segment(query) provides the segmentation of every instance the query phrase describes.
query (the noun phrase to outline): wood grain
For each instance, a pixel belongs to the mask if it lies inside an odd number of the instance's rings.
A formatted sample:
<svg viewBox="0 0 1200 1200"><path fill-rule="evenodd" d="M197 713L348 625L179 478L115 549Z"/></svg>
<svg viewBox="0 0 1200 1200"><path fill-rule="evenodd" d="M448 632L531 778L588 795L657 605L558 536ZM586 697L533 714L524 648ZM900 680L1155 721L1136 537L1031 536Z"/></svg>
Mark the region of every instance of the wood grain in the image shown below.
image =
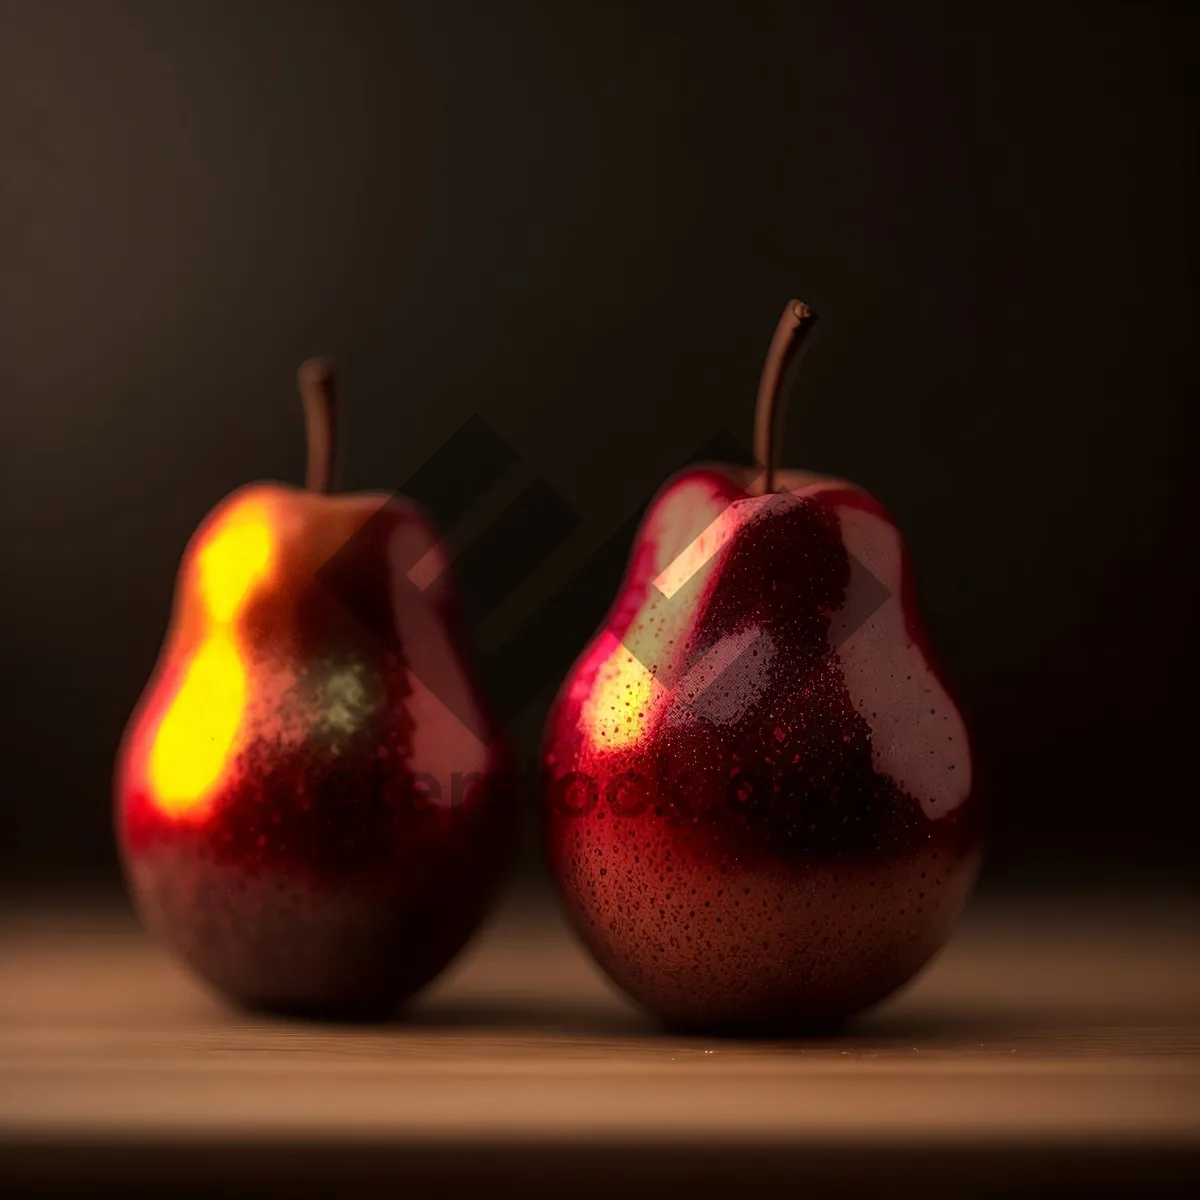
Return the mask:
<svg viewBox="0 0 1200 1200"><path fill-rule="evenodd" d="M699 1171L701 1181L778 1182L798 1170L827 1184L858 1180L869 1163L915 1181L952 1168L998 1185L1015 1171L1080 1186L1135 1176L1144 1184L1195 1172L1200 1145L1200 923L1190 905L1024 906L972 913L951 948L906 992L842 1033L787 1041L714 1040L664 1033L610 988L547 906L514 901L411 1013L393 1023L348 1028L240 1014L203 990L145 939L131 921L107 910L10 910L0 928L0 1163L26 1181L67 1183L82 1173L189 1172L302 1170L304 1179L345 1178L349 1164L415 1179L468 1178L516 1185L534 1160L577 1177L584 1161L592 1183L635 1171L641 1182Z"/></svg>

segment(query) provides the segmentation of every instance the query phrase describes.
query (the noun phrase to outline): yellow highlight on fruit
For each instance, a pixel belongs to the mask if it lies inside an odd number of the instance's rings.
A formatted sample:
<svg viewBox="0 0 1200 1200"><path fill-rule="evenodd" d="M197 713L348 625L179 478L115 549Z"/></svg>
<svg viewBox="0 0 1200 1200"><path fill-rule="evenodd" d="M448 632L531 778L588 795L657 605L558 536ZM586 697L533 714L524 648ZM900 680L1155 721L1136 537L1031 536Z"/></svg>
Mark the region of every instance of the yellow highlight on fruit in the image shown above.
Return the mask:
<svg viewBox="0 0 1200 1200"><path fill-rule="evenodd" d="M207 627L156 732L149 760L149 779L160 809L172 815L182 815L201 801L219 779L233 747L244 713L248 680L234 624L255 586L267 576L273 564L275 545L268 512L261 502L247 501L235 508L212 530L196 555L197 581Z"/></svg>
<svg viewBox="0 0 1200 1200"><path fill-rule="evenodd" d="M619 750L634 745L646 730L652 705L664 689L649 670L618 641L609 634L604 639L612 643L607 655L598 668L595 683L585 703L582 714L585 730L594 748Z"/></svg>
<svg viewBox="0 0 1200 1200"><path fill-rule="evenodd" d="M197 555L201 590L209 618L216 624L227 624L237 616L251 588L266 574L273 556L273 533L262 504L245 504L235 509L217 528Z"/></svg>
<svg viewBox="0 0 1200 1200"><path fill-rule="evenodd" d="M710 579L719 554L738 531L744 512L739 501L729 505L712 494L708 485L695 485L682 493L683 519L675 523L661 517L650 535L655 539L655 565L659 567L623 640L607 632L595 647L599 665L581 711L583 729L593 748L619 750L631 747L645 735L671 696L684 639L694 610L694 601L676 595L685 587L698 594ZM631 654L625 643L638 646L640 655ZM707 517L698 534L692 532Z"/></svg>
<svg viewBox="0 0 1200 1200"><path fill-rule="evenodd" d="M176 815L200 799L219 777L240 723L246 695L246 674L236 646L225 632L212 635L196 653L155 737L150 766L151 780L161 809Z"/></svg>

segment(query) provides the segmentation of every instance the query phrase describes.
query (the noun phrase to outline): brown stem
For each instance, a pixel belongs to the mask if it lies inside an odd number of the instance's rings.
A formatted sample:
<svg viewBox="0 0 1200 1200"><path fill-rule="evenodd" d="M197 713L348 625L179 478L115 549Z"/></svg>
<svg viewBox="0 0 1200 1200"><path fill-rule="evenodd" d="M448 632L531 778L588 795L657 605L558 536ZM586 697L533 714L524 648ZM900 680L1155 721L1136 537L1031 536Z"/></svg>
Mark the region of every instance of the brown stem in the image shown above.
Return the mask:
<svg viewBox="0 0 1200 1200"><path fill-rule="evenodd" d="M765 359L759 385L755 414L754 452L757 463L764 468L761 487L763 494L775 491L775 478L779 465L779 454L783 423L783 382L789 368L795 362L808 334L816 323L817 314L802 301L791 300L778 323Z"/></svg>
<svg viewBox="0 0 1200 1200"><path fill-rule="evenodd" d="M298 384L305 415L307 446L307 463L306 486L310 491L329 494L333 485L333 461L335 444L336 380L332 366L323 359L311 359L302 364L298 372Z"/></svg>

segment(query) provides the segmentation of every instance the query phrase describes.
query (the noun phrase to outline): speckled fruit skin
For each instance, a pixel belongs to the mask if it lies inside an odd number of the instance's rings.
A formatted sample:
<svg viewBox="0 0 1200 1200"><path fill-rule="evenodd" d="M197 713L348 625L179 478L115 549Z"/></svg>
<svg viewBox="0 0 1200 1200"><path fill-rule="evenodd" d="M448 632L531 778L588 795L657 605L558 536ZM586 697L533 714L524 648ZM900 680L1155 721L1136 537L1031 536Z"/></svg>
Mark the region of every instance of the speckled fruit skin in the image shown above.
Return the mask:
<svg viewBox="0 0 1200 1200"><path fill-rule="evenodd" d="M623 588L605 623L571 670L549 715L543 746L542 803L550 862L570 917L595 958L624 989L666 1021L692 1027L799 1026L844 1018L883 999L911 978L946 941L978 867L981 819L967 730L931 655L916 612L909 561L893 522L874 499L850 483L797 472L781 472L776 496L749 495L750 471L706 465L684 472L662 489L641 526Z"/></svg>
<svg viewBox="0 0 1200 1200"><path fill-rule="evenodd" d="M461 948L483 917L512 854L517 816L516 790L504 784L509 753L494 735L459 650L454 606L441 577L423 593L405 583L406 568L436 549L435 535L415 508L382 494L329 497L275 485L251 485L222 502L193 538L181 566L172 625L161 658L125 733L116 771L116 825L127 880L144 923L203 979L229 998L253 1008L331 1016L384 1016L435 976ZM247 598L236 627L247 680L245 707L227 768L207 795L182 813L166 810L155 794L150 759L155 737L201 635L196 556L227 519L249 503L268 511L276 546L272 575Z"/></svg>

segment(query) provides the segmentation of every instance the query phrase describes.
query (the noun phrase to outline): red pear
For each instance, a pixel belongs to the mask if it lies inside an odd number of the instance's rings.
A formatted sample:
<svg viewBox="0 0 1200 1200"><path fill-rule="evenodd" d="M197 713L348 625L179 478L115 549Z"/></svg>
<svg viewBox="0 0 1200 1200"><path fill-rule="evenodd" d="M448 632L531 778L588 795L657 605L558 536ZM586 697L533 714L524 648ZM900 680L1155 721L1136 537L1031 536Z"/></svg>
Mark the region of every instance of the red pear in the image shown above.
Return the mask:
<svg viewBox="0 0 1200 1200"><path fill-rule="evenodd" d="M454 956L481 920L508 861L517 816L515 790L502 785L509 758L468 672L437 536L415 505L384 493L331 495L333 376L322 363L308 363L300 372L310 437L308 489L263 482L239 489L210 512L186 548L178 579L172 621L159 662L126 731L116 768L116 810L120 849L135 902L147 926L217 990L252 1007L337 1014L386 1013L435 976ZM418 563L423 588L409 574Z"/></svg>
<svg viewBox="0 0 1200 1200"><path fill-rule="evenodd" d="M781 380L815 318L808 306L792 301L779 324L763 372L756 423L757 469L712 464L686 470L664 485L641 524L622 589L602 627L572 668L549 715L543 746L543 802L552 868L573 923L600 964L634 997L668 1021L695 1026L787 1026L843 1018L879 1001L909 980L946 941L977 870L980 840L979 804L967 729L921 628L908 556L897 528L883 507L862 489L841 480L777 468Z"/></svg>

